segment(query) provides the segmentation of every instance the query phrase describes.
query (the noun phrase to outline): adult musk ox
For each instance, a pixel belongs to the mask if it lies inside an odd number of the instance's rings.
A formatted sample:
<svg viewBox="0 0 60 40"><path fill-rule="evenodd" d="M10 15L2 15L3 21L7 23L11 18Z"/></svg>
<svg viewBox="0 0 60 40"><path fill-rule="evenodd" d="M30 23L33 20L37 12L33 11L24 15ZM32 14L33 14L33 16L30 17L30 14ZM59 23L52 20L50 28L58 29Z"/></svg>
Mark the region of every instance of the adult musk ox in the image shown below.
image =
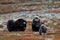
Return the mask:
<svg viewBox="0 0 60 40"><path fill-rule="evenodd" d="M7 25L8 32L9 30L10 32L15 30L14 27L14 21L12 20L8 20Z"/></svg>
<svg viewBox="0 0 60 40"><path fill-rule="evenodd" d="M15 30L18 31L25 31L26 27L26 20L22 19L18 19L17 21L16 19L14 26L15 26Z"/></svg>
<svg viewBox="0 0 60 40"><path fill-rule="evenodd" d="M32 24L32 31L38 32L39 30L39 28L41 24L40 20L37 16L33 19Z"/></svg>

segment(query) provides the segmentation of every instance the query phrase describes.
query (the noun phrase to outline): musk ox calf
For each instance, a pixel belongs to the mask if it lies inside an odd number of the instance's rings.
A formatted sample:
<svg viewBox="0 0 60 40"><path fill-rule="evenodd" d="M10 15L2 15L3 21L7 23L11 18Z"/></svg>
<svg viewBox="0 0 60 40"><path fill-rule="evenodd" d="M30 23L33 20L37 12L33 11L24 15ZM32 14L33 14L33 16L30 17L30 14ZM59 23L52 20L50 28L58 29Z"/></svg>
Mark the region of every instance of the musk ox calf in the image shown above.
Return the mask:
<svg viewBox="0 0 60 40"><path fill-rule="evenodd" d="M43 24L42 24L39 29L39 34L41 35L45 35L47 32L47 27Z"/></svg>
<svg viewBox="0 0 60 40"><path fill-rule="evenodd" d="M25 31L26 27L26 21L23 19L18 19L17 21L16 19L14 26L15 26L15 30L18 31Z"/></svg>

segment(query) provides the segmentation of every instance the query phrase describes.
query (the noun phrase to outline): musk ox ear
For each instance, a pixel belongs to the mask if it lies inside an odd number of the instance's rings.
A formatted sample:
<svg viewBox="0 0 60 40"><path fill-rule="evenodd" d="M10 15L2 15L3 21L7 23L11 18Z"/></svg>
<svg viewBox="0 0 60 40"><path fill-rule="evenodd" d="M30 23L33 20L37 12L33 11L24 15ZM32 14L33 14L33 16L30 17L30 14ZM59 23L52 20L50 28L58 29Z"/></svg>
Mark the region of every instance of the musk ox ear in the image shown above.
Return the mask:
<svg viewBox="0 0 60 40"><path fill-rule="evenodd" d="M8 32L9 30L10 32L13 31L14 21L12 20L8 20L7 25Z"/></svg>

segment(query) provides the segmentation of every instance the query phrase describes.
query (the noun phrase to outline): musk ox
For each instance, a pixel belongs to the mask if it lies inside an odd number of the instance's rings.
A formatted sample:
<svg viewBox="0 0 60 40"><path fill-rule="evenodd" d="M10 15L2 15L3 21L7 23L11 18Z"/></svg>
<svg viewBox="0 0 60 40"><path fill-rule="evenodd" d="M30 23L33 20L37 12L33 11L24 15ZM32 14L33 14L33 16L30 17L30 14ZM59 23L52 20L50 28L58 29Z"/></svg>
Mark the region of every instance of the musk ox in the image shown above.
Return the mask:
<svg viewBox="0 0 60 40"><path fill-rule="evenodd" d="M44 36L47 32L47 27L43 24L42 24L39 29L39 34L42 35L44 34Z"/></svg>
<svg viewBox="0 0 60 40"><path fill-rule="evenodd" d="M9 32L14 31L25 31L26 27L26 20L22 19L19 19L15 21L11 20L8 20L7 24L7 28Z"/></svg>
<svg viewBox="0 0 60 40"><path fill-rule="evenodd" d="M14 26L15 26L15 30L18 31L25 31L26 27L26 20L22 19L18 19L17 21L16 19Z"/></svg>
<svg viewBox="0 0 60 40"><path fill-rule="evenodd" d="M39 28L41 24L40 19L37 17L35 17L32 22L32 31L38 32L39 30Z"/></svg>

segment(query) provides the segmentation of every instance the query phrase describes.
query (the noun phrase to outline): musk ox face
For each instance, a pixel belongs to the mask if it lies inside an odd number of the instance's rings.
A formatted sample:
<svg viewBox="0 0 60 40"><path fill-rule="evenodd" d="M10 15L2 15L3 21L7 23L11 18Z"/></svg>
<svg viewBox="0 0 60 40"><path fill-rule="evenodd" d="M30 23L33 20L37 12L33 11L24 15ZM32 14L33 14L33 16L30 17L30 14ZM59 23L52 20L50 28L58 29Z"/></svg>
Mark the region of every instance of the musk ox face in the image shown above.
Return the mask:
<svg viewBox="0 0 60 40"><path fill-rule="evenodd" d="M8 20L7 25L8 31L11 31L9 32L14 31L25 31L26 27L26 21L23 19L19 19L14 22L13 20Z"/></svg>

